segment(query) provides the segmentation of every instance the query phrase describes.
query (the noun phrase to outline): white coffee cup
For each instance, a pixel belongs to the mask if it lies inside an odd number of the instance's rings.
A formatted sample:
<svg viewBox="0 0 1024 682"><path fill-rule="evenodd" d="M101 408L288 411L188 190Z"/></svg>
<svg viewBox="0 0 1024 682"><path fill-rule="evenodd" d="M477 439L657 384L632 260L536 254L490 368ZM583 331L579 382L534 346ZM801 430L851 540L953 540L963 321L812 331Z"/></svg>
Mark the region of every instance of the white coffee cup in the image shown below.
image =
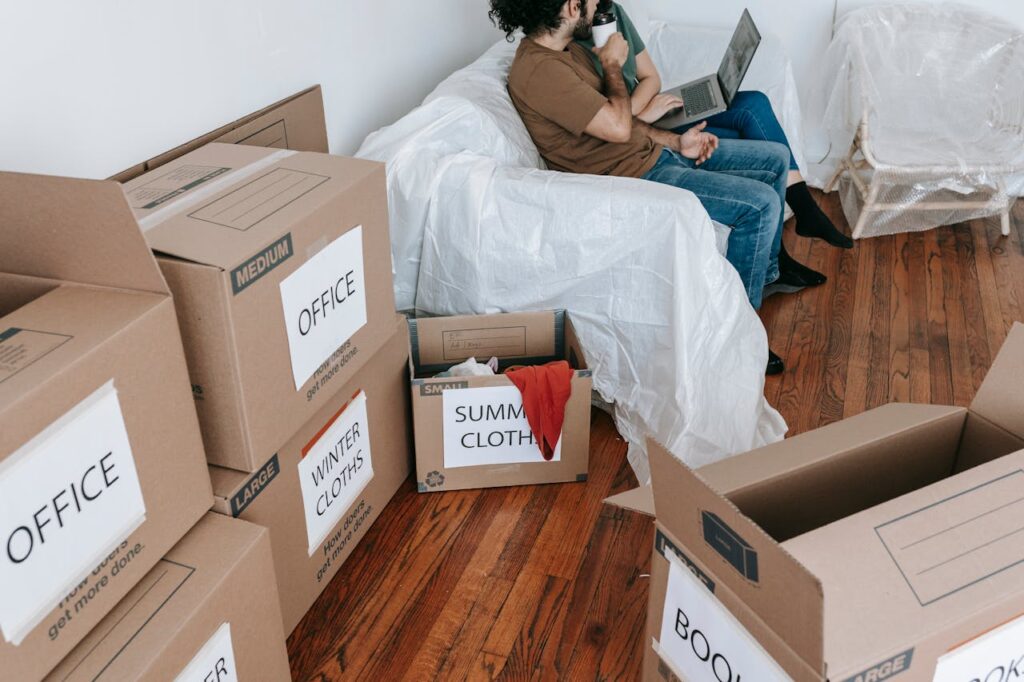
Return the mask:
<svg viewBox="0 0 1024 682"><path fill-rule="evenodd" d="M600 14L595 16L592 28L592 35L594 43L597 48L603 48L612 35L617 32L617 23L612 13Z"/></svg>

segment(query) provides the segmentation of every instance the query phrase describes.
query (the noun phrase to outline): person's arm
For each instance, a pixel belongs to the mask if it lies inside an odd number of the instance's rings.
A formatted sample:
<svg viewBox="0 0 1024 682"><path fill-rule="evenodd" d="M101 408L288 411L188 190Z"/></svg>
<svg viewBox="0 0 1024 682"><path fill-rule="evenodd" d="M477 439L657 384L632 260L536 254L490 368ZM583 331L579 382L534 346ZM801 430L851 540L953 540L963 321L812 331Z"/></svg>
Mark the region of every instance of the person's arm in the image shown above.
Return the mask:
<svg viewBox="0 0 1024 682"><path fill-rule="evenodd" d="M662 145L680 153L687 158L694 159L698 166L710 158L719 145L717 136L703 131L707 124L706 120L691 128L681 135L654 127L636 118L634 122L645 135L654 142Z"/></svg>
<svg viewBox="0 0 1024 682"><path fill-rule="evenodd" d="M637 77L638 83L631 96L631 108L633 116L638 116L645 110L661 89L661 81L660 76L647 51L645 50L636 55Z"/></svg>
<svg viewBox="0 0 1024 682"><path fill-rule="evenodd" d="M584 129L585 133L608 142L619 143L627 142L632 135L633 117L630 107L630 98L622 74L622 68L628 49L627 45L621 34L615 33L603 48L594 50L600 60L604 73L605 94L607 101Z"/></svg>

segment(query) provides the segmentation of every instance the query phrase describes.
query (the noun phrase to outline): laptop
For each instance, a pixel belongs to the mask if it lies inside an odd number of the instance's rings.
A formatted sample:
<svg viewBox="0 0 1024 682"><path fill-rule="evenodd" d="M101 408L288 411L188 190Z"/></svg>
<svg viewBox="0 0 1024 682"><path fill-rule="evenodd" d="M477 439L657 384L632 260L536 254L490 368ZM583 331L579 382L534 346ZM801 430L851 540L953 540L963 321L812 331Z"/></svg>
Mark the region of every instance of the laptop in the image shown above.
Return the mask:
<svg viewBox="0 0 1024 682"><path fill-rule="evenodd" d="M666 115L654 123L657 128L670 129L697 121L726 110L737 93L761 41L761 36L749 13L745 8L717 72L665 91L665 93L679 96L684 102L684 106Z"/></svg>

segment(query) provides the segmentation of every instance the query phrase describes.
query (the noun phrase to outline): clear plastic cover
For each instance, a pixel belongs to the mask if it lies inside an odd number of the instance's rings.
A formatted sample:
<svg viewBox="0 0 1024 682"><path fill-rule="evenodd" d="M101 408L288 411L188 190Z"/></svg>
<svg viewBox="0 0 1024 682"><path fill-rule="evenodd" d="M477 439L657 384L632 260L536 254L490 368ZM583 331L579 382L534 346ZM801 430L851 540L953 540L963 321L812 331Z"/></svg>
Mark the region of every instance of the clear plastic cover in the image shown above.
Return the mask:
<svg viewBox="0 0 1024 682"><path fill-rule="evenodd" d="M644 439L653 435L687 463L697 466L783 438L787 425L763 397L767 349L765 329L747 301L740 279L723 256L725 231L716 229L692 192L639 179L548 172L506 92L506 76L517 45L501 41L474 63L450 76L420 106L396 123L369 136L357 155L387 162L397 305L437 314L458 314L555 309L568 309L593 375L593 385L603 399L613 404L617 427L629 445L629 459L641 483L649 479ZM671 34L681 52L690 37L680 30Z"/></svg>
<svg viewBox="0 0 1024 682"><path fill-rule="evenodd" d="M999 216L1004 233L1008 233L1013 198L1024 193L1024 35L1019 28L979 11L953 4L868 6L841 16L821 74L826 99L824 120L837 170L826 189L839 185L842 203L856 238L922 230L988 216Z"/></svg>

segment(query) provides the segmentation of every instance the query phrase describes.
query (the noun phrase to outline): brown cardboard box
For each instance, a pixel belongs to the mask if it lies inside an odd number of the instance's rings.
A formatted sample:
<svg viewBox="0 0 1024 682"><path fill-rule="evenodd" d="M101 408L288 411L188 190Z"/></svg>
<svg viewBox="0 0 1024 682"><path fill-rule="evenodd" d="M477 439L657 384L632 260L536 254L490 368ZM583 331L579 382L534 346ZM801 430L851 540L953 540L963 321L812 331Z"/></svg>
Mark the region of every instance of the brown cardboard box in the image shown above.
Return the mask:
<svg viewBox="0 0 1024 682"><path fill-rule="evenodd" d="M143 579L92 632L47 676L47 681L100 681L175 680L186 682L288 681L290 673L273 569L268 531L264 528L209 512Z"/></svg>
<svg viewBox="0 0 1024 682"><path fill-rule="evenodd" d="M194 139L173 149L114 175L110 179L124 183L200 147L213 142L239 144L310 152L329 153L321 87L316 85Z"/></svg>
<svg viewBox="0 0 1024 682"><path fill-rule="evenodd" d="M214 510L268 527L270 532L285 632L291 632L410 473L410 440L407 372L408 340L404 318L392 313L389 340L282 448L253 475L210 466L215 498Z"/></svg>
<svg viewBox="0 0 1024 682"><path fill-rule="evenodd" d="M562 311L519 313L410 319L412 390L418 491L423 492L587 480L592 380L569 317ZM521 394L506 376L438 377L434 376L474 355L480 363L497 356L500 370L511 365L541 364L565 358L576 372L571 381L572 394L566 405L561 445L551 461L544 460L524 414Z"/></svg>
<svg viewBox="0 0 1024 682"><path fill-rule="evenodd" d="M1014 679L1024 663L1024 521L1024 399L1018 388L1024 377L1024 326L1016 324L970 408L893 404L691 472L655 442L650 444L657 536L652 562L644 679L727 679L779 679L878 682L885 679L953 681Z"/></svg>
<svg viewBox="0 0 1024 682"><path fill-rule="evenodd" d="M67 654L194 524L211 505L211 492L174 309L165 283L117 183L0 173L0 624L0 669L5 679L37 680Z"/></svg>
<svg viewBox="0 0 1024 682"><path fill-rule="evenodd" d="M384 168L382 164L343 157L211 143L126 184L125 191L174 295L200 422L209 463L248 472L254 471L323 406L388 337L394 310Z"/></svg>

